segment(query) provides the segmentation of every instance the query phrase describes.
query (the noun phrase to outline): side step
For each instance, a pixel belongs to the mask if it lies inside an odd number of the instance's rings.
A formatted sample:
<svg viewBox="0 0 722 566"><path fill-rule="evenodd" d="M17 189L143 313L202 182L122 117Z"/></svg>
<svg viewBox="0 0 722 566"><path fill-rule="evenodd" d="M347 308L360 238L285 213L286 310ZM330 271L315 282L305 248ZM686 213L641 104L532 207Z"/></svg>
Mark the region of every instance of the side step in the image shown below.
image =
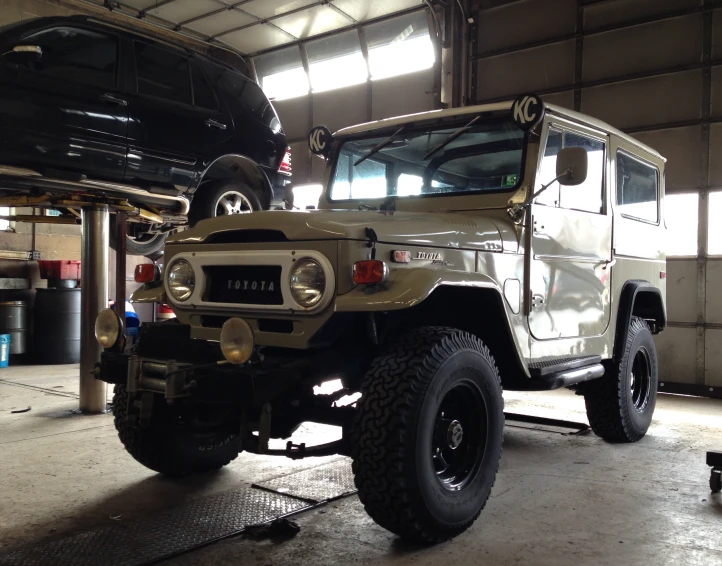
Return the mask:
<svg viewBox="0 0 722 566"><path fill-rule="evenodd" d="M600 356L581 356L575 357L541 359L529 364L531 378L523 386L523 390L536 391L551 390L569 386L602 377L605 372Z"/></svg>

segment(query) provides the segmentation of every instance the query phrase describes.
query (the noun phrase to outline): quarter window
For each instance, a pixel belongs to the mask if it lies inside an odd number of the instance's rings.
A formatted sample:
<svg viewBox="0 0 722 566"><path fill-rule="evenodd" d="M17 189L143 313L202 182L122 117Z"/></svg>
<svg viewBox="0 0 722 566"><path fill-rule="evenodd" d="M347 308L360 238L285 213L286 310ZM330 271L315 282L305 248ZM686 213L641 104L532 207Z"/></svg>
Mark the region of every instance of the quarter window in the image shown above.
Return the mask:
<svg viewBox="0 0 722 566"><path fill-rule="evenodd" d="M117 59L118 45L115 37L87 29L68 27L59 27L40 31L24 38L21 43L39 46L42 50L42 56L33 66L33 70L45 77L61 79L103 88L113 88L116 84Z"/></svg>
<svg viewBox="0 0 722 566"><path fill-rule="evenodd" d="M656 168L632 157L618 150L616 159L617 177L617 207L622 215L654 223L658 223L658 173Z"/></svg>
<svg viewBox="0 0 722 566"><path fill-rule="evenodd" d="M194 103L195 106L206 109L213 110L217 109L218 105L213 89L197 64L193 63L192 68L193 93Z"/></svg>
<svg viewBox="0 0 722 566"><path fill-rule="evenodd" d="M135 50L138 93L144 94L172 101L191 104L191 96L190 73L187 59L181 55L172 51L136 41Z"/></svg>

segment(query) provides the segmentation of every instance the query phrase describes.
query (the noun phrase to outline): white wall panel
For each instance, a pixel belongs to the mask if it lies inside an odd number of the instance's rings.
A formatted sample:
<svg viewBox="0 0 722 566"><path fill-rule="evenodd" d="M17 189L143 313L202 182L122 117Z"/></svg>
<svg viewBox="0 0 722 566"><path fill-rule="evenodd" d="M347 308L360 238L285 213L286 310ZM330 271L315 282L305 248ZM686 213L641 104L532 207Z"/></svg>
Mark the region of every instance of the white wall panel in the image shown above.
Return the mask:
<svg viewBox="0 0 722 566"><path fill-rule="evenodd" d="M520 93L548 90L572 84L574 80L574 40L563 42L478 60L478 100L488 100L508 96L513 98Z"/></svg>
<svg viewBox="0 0 722 566"><path fill-rule="evenodd" d="M485 17L479 19L479 52L484 53L574 33L576 20L576 0L523 0L483 12ZM556 17L547 18L552 12ZM546 25L539 25L539 21L544 21ZM514 25L508 24L514 21Z"/></svg>
<svg viewBox="0 0 722 566"><path fill-rule="evenodd" d="M718 259L711 259L707 261L706 284L706 321L709 323L722 324L722 260ZM712 219L710 220L719 222L719 219Z"/></svg>
<svg viewBox="0 0 722 566"><path fill-rule="evenodd" d="M584 13L584 27L585 31L614 26L632 20L651 18L675 11L687 9L694 9L700 6L700 0L607 0L586 7Z"/></svg>
<svg viewBox="0 0 722 566"><path fill-rule="evenodd" d="M292 179L294 184L298 185L308 183L311 175L311 160L314 156L310 152L307 141L305 140L299 142L290 144L292 157Z"/></svg>
<svg viewBox="0 0 722 566"><path fill-rule="evenodd" d="M705 386L722 387L722 330L718 329L709 329L706 331L705 344Z"/></svg>
<svg viewBox="0 0 722 566"><path fill-rule="evenodd" d="M667 327L664 331L654 337L659 359L659 379L660 383L667 381L690 384L695 382L696 328L672 327Z"/></svg>
<svg viewBox="0 0 722 566"><path fill-rule="evenodd" d="M667 314L668 320L676 322L695 322L697 318L697 267L696 260L675 260L667 262Z"/></svg>
<svg viewBox="0 0 722 566"><path fill-rule="evenodd" d="M574 108L574 90L564 91L564 92L542 95L541 97L546 103L553 104L566 108L570 109Z"/></svg>
<svg viewBox="0 0 722 566"><path fill-rule="evenodd" d="M313 126L325 125L332 133L344 127L362 123L368 121L367 98L368 87L365 83L340 89L313 94Z"/></svg>
<svg viewBox="0 0 722 566"><path fill-rule="evenodd" d="M674 122L699 119L701 115L702 83L701 70L694 70L584 89L582 96L582 112L604 120L621 129L653 125L668 122Z"/></svg>
<svg viewBox="0 0 722 566"><path fill-rule="evenodd" d="M710 124L710 146L709 150L711 156L717 156L722 155L722 123ZM710 187L722 187L722 159L712 158L709 163L709 177L708 182Z"/></svg>
<svg viewBox="0 0 722 566"><path fill-rule="evenodd" d="M284 130L287 139L294 140L306 137L312 127L309 123L309 112L310 96L303 96L298 98L276 101L272 103L278 115Z"/></svg>
<svg viewBox="0 0 722 566"><path fill-rule="evenodd" d="M582 79L586 82L673 68L700 62L702 51L702 13L685 16L588 36L584 40L583 52L584 58Z"/></svg>
<svg viewBox="0 0 722 566"><path fill-rule="evenodd" d="M377 120L385 118L410 114L434 109L435 100L433 72L428 70L376 81L372 81L372 120Z"/></svg>

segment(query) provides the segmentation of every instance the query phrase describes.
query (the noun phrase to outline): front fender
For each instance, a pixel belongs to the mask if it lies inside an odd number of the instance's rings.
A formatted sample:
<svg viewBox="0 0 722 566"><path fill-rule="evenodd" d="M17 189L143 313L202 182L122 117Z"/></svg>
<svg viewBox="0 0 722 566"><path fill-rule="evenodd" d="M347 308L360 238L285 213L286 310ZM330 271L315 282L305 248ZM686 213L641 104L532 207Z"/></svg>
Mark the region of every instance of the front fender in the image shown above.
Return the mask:
<svg viewBox="0 0 722 566"><path fill-rule="evenodd" d="M337 297L335 307L336 312L372 312L398 310L412 307L423 301L439 286L475 287L480 288L493 288L501 294L500 289L493 279L484 274L448 271L419 268L420 269L399 269L391 272L390 280L386 283L371 289L366 286L358 286L351 291Z"/></svg>

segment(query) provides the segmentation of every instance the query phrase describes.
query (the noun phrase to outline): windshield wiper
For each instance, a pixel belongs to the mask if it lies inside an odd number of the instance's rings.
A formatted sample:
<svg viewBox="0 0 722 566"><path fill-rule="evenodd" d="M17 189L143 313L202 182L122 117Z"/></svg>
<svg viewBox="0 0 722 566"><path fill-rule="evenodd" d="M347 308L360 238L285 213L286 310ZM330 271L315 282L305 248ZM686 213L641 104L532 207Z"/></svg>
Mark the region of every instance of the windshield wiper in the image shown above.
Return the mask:
<svg viewBox="0 0 722 566"><path fill-rule="evenodd" d="M453 141L464 133L474 124L481 119L481 116L477 116L464 126L459 129L448 136L442 143L438 145L427 153L422 159L422 161L429 159L433 155Z"/></svg>
<svg viewBox="0 0 722 566"><path fill-rule="evenodd" d="M404 130L405 126L401 126L396 132L386 139L374 147L365 154L354 163L354 167L358 165L394 141L395 137L401 133Z"/></svg>

